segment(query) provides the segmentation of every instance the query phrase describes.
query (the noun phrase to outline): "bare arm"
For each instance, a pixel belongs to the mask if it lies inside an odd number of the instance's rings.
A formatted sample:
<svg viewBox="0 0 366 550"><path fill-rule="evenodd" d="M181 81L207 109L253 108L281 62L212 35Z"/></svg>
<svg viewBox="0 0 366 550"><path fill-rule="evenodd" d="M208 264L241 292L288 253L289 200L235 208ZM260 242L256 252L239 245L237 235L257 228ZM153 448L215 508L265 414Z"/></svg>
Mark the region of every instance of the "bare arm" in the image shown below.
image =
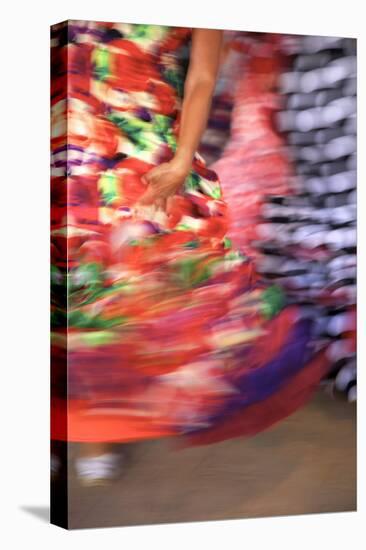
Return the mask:
<svg viewBox="0 0 366 550"><path fill-rule="evenodd" d="M208 117L211 104L211 100L216 81L221 49L222 31L205 29L194 29L192 36L192 45L188 72L185 83L178 146L175 157L185 169L189 171L194 154L199 144L202 134L206 127Z"/></svg>
<svg viewBox="0 0 366 550"><path fill-rule="evenodd" d="M180 187L191 170L192 162L194 155L206 126L219 65L222 40L222 31L206 29L193 29L192 36L192 44L188 71L185 83L177 149L173 159L150 170L144 177L149 186L140 203L147 203L155 202L163 206L168 197L175 194Z"/></svg>

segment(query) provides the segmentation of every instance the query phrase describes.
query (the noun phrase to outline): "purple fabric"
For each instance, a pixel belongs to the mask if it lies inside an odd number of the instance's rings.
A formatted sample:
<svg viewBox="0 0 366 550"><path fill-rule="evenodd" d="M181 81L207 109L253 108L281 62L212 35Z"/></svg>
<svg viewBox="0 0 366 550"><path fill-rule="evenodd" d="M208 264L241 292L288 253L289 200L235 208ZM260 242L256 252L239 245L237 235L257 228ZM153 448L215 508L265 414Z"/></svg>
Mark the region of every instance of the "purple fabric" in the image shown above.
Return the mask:
<svg viewBox="0 0 366 550"><path fill-rule="evenodd" d="M217 423L223 417L227 418L230 415L255 403L263 400L269 397L279 390L288 380L299 372L309 360L311 352L308 347L308 343L311 337L311 331L312 325L309 320L300 320L293 328L286 343L275 358L261 367L247 371L239 378L235 380L235 386L239 393L235 393L232 397L228 397L224 405L213 415L204 420L212 424ZM190 431L200 432L205 430L205 428L197 429L193 427ZM245 354L249 349L243 350L242 360L245 361Z"/></svg>

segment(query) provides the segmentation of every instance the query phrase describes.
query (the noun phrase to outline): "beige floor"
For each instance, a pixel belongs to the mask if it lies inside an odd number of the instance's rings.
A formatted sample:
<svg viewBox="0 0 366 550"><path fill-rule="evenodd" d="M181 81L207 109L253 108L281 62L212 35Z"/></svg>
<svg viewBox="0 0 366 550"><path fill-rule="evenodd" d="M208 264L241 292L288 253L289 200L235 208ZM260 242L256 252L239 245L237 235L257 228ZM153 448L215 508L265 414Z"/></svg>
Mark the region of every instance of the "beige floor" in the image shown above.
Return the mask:
<svg viewBox="0 0 366 550"><path fill-rule="evenodd" d="M313 513L351 511L356 509L356 407L345 402L335 401L323 393L318 393L311 403L275 427L251 439L240 438L213 445L180 451L172 450L172 443L167 441L153 441L130 446L125 474L117 483L107 488L80 488L74 477L71 478L69 500L70 528L80 528L213 520Z"/></svg>

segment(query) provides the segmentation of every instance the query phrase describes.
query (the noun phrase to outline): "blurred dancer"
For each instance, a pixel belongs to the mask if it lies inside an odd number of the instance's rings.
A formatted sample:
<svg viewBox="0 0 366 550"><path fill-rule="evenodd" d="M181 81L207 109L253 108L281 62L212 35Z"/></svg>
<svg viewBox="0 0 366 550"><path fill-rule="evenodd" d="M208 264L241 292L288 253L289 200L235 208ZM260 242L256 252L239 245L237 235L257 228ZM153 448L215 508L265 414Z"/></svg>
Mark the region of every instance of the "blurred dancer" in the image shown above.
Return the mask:
<svg viewBox="0 0 366 550"><path fill-rule="evenodd" d="M157 26L73 21L54 27L52 110L53 117L52 308L52 439L84 443L74 466L82 483L91 484L112 479L120 472L119 458L110 444L167 436L190 434L198 444L203 431L205 438L218 430L219 439L257 432L291 413L308 399L327 366L320 357L313 360L310 323L299 319L296 308L284 308L283 294L278 286L265 286L257 276L252 262L232 248L225 236L227 229L227 210L216 173L208 169L196 150L206 123L220 57L221 31ZM189 68L185 79L175 52L191 39ZM64 101L64 70L68 73L68 103ZM66 294L68 299L66 315L61 300Z"/></svg>
<svg viewBox="0 0 366 550"><path fill-rule="evenodd" d="M350 402L356 400L356 306L357 244L356 240L357 128L356 110L357 104L357 73L356 40L348 38L305 36L293 36L285 48L291 55L291 62L280 78L279 88L286 100L276 117L276 125L288 144L297 177L296 192L291 196L268 197L262 215L262 224L257 228L264 241L259 244L262 252L260 272L272 280L280 280L289 298L303 307L304 314L316 320L316 335L319 345L326 346L332 367L325 381L332 393L344 392Z"/></svg>
<svg viewBox="0 0 366 550"><path fill-rule="evenodd" d="M228 237L232 239L234 246L242 248L252 255L257 255L257 249L251 245L257 238L257 224L264 195L287 194L290 189L292 172L282 139L274 129L273 115L281 107L281 98L276 86L285 59L280 52L281 35L261 35L257 37L250 33L237 32L232 34L232 39L228 45L236 54L240 51L239 61L230 73L235 87L233 108L231 116L231 135L220 159L210 167L219 174L225 199L229 206L230 218Z"/></svg>

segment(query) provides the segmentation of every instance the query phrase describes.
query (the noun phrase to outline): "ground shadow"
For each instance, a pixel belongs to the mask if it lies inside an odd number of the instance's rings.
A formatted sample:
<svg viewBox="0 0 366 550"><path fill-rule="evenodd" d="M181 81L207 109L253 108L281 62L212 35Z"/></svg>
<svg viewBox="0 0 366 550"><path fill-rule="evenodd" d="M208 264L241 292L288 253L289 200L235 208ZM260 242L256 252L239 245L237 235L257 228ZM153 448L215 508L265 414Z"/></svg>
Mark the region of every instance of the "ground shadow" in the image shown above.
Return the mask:
<svg viewBox="0 0 366 550"><path fill-rule="evenodd" d="M50 519L50 510L49 506L21 506L20 509L25 512L32 515L45 522L49 523Z"/></svg>

